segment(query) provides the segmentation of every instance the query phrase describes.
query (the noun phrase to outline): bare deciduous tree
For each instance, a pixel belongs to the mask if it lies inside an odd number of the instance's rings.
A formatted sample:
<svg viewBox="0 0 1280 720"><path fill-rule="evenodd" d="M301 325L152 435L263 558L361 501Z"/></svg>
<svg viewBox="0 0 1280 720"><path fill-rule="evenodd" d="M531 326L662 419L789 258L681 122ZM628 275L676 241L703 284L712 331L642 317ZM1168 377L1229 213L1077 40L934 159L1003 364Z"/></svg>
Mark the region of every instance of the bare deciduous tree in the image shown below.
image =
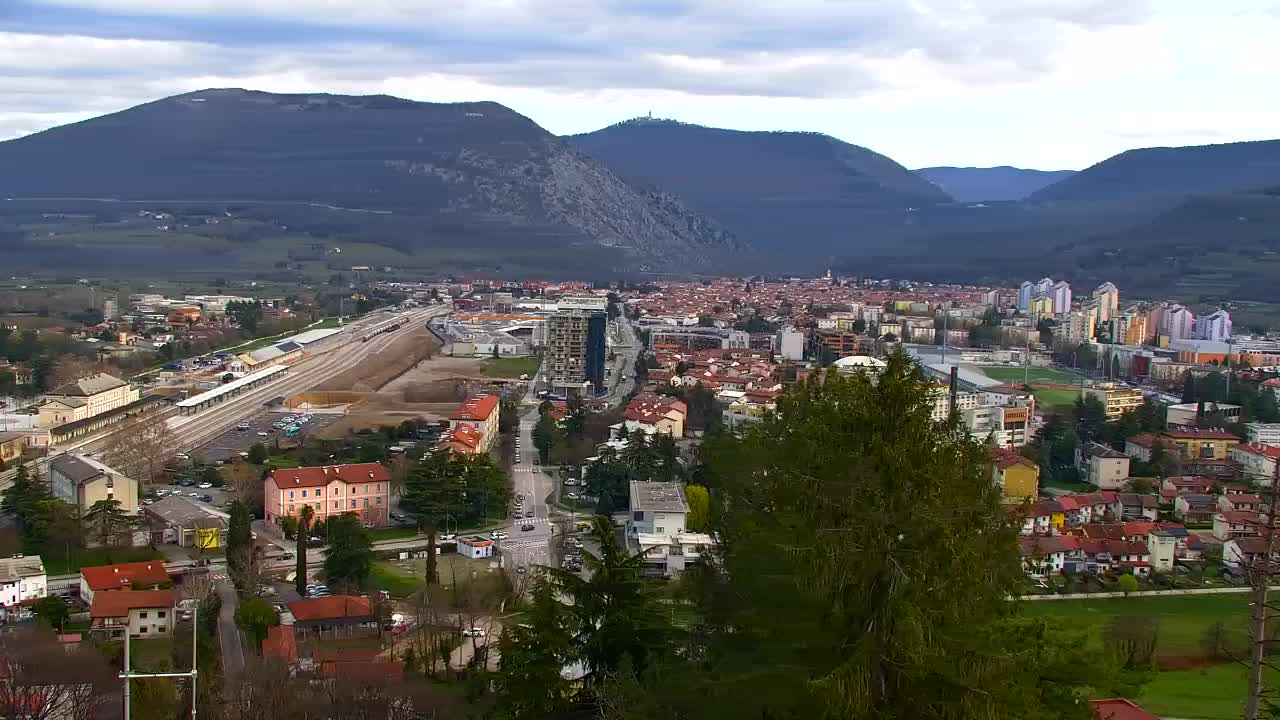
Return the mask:
<svg viewBox="0 0 1280 720"><path fill-rule="evenodd" d="M130 419L108 437L104 455L108 463L124 474L147 483L154 483L163 479L166 466L176 449L176 443L164 413L153 409Z"/></svg>
<svg viewBox="0 0 1280 720"><path fill-rule="evenodd" d="M53 634L41 628L31 627L0 636L0 717L28 720L93 720L114 694L114 676L105 659L92 649L64 648Z"/></svg>

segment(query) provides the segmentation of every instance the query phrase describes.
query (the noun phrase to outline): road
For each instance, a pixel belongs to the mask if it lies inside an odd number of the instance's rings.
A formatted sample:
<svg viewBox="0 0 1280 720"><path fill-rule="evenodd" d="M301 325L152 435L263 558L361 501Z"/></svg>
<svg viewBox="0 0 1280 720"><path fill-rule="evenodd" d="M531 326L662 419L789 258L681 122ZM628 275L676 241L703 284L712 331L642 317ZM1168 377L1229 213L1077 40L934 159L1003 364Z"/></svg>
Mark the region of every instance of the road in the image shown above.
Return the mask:
<svg viewBox="0 0 1280 720"><path fill-rule="evenodd" d="M238 627L235 622L235 613L238 606L238 597L233 585L223 574L214 584L221 600L218 627L219 638L223 660L223 669L225 677L234 677L243 670L245 654Z"/></svg>
<svg viewBox="0 0 1280 720"><path fill-rule="evenodd" d="M533 512L535 517L514 519L504 531L510 536L498 544L508 567L528 566L551 563L550 544L553 533L551 508L546 504L547 497L555 489L555 479L543 472L542 467L535 464L537 452L532 443L532 430L538 419L537 407L527 409L521 418L518 430L521 450L521 462L512 466L513 495L525 497L522 513ZM532 525L534 529L526 531L520 529L526 525Z"/></svg>

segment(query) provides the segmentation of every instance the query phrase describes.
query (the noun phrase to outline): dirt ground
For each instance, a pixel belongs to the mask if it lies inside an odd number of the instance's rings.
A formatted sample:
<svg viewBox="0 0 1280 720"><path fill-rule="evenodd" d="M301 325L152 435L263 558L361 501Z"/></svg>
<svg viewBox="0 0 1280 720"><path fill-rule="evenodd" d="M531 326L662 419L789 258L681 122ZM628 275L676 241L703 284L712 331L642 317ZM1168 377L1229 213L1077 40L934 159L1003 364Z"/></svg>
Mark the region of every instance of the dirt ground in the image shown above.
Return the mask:
<svg viewBox="0 0 1280 720"><path fill-rule="evenodd" d="M323 429L317 436L328 439L337 439L360 429L399 424L405 420L419 418L429 421L443 420L465 397L492 387L492 381L480 374L481 358L456 358L439 354L437 348L433 348L430 359L420 354L412 365L407 364L414 359L412 351L420 346L410 345L399 364L387 364L372 374L368 370L354 369L343 375L351 375L339 381L355 388L372 386L381 379L379 391L369 393L363 401L351 406L346 417ZM383 380L389 367L399 368L400 372L389 380Z"/></svg>
<svg viewBox="0 0 1280 720"><path fill-rule="evenodd" d="M436 357L440 349L440 342L430 333L424 329L398 339L385 349L368 357L358 365L343 372L312 389L319 391L351 391L370 392L379 390L424 360Z"/></svg>

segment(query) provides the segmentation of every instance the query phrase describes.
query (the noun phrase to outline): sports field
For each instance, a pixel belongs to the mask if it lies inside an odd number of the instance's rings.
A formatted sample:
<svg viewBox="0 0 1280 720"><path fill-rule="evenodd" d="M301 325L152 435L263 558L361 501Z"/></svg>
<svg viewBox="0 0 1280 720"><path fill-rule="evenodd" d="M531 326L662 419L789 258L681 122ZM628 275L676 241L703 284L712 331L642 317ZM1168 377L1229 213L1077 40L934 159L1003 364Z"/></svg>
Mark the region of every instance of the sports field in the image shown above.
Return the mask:
<svg viewBox="0 0 1280 720"><path fill-rule="evenodd" d="M1026 381L1033 385L1038 383L1062 385L1079 385L1079 378L1068 373L1050 368L1042 368L1034 367L1026 369L1020 367L1000 366L981 366L975 368L988 377L1003 383L1020 384Z"/></svg>

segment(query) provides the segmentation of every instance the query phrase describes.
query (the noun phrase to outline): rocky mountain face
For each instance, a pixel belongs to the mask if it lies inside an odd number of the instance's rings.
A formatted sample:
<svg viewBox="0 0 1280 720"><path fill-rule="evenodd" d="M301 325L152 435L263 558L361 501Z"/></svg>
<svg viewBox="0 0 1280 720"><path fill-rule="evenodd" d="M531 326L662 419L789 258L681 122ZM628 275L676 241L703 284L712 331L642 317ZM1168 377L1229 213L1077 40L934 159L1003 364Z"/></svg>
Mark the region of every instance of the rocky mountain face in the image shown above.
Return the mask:
<svg viewBox="0 0 1280 720"><path fill-rule="evenodd" d="M222 88L172 97L0 144L0 195L23 198L111 198L169 203L212 202L289 206L311 206L345 210L350 225L377 227L374 240L412 253L441 242L511 245L524 254L546 242L548 252L575 247L606 248L611 270L706 268L749 251L734 235L674 200L634 189L596 161L569 146L528 119L497 103L431 104L383 96L283 95Z"/></svg>

